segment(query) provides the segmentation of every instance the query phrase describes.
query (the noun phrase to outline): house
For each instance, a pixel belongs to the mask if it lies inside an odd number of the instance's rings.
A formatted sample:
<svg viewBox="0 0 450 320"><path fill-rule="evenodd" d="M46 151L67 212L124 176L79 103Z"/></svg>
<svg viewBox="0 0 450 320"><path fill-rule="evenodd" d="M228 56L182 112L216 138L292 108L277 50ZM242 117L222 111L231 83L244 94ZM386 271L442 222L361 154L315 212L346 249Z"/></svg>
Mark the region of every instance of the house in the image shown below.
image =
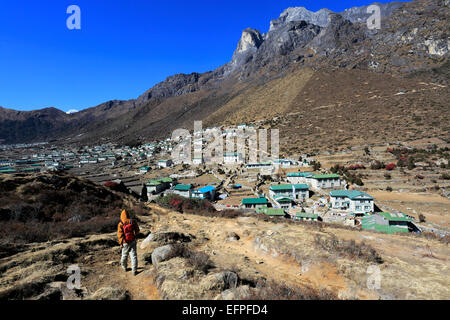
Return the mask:
<svg viewBox="0 0 450 320"><path fill-rule="evenodd" d="M248 163L246 166L247 169L254 169L271 168L273 166L271 162L266 162L262 163Z"/></svg>
<svg viewBox="0 0 450 320"><path fill-rule="evenodd" d="M269 189L269 194L272 199L276 201L276 198L285 197L289 198L294 201L303 202L309 199L309 186L305 184L290 184L286 185L272 185Z"/></svg>
<svg viewBox="0 0 450 320"><path fill-rule="evenodd" d="M274 165L284 167L282 168L287 168L295 165L296 164L292 161L288 159L276 159L278 160L274 160L273 163Z"/></svg>
<svg viewBox="0 0 450 320"><path fill-rule="evenodd" d="M17 173L17 170L13 169L3 169L5 170L0 170L0 174L13 174Z"/></svg>
<svg viewBox="0 0 450 320"><path fill-rule="evenodd" d="M214 200L215 198L215 194L216 188L212 186L207 186L196 190L192 192L192 198L205 199Z"/></svg>
<svg viewBox="0 0 450 320"><path fill-rule="evenodd" d="M176 182L173 178L167 177L162 178L158 179L158 180L164 184L167 189L170 188L172 188L175 184L176 186Z"/></svg>
<svg viewBox="0 0 450 320"><path fill-rule="evenodd" d="M421 231L412 223L412 219L402 213L393 213L384 212L369 216L363 218L361 223L362 229L367 230L372 230L386 233L390 234L399 232L406 233L412 231Z"/></svg>
<svg viewBox="0 0 450 320"><path fill-rule="evenodd" d="M39 167L29 167L31 168L26 168L22 169L22 172L29 173L37 172L37 173L41 171L41 168Z"/></svg>
<svg viewBox="0 0 450 320"><path fill-rule="evenodd" d="M145 167L141 167L139 170L140 174L145 174L149 172L151 168L148 166L143 166Z"/></svg>
<svg viewBox="0 0 450 320"><path fill-rule="evenodd" d="M285 211L283 209L279 208L274 208L260 207L256 209L257 214L258 213L263 214L270 217L285 217L286 215Z"/></svg>
<svg viewBox="0 0 450 320"><path fill-rule="evenodd" d="M310 180L312 185L315 189L327 189L339 187L342 185L342 182L339 175L337 174L324 174L322 175L313 175Z"/></svg>
<svg viewBox="0 0 450 320"><path fill-rule="evenodd" d="M177 194L186 198L191 198L193 187L192 185L177 184L173 189L175 194Z"/></svg>
<svg viewBox="0 0 450 320"><path fill-rule="evenodd" d="M193 165L202 165L204 162L203 156L199 156L201 157L194 157L193 160Z"/></svg>
<svg viewBox="0 0 450 320"><path fill-rule="evenodd" d="M243 158L241 153L225 153L224 156L224 163L227 164L238 164L243 162Z"/></svg>
<svg viewBox="0 0 450 320"><path fill-rule="evenodd" d="M366 213L370 213L374 212L374 198L366 193L360 191L354 190L334 190L330 192L331 208L352 212L356 215L358 215Z"/></svg>
<svg viewBox="0 0 450 320"><path fill-rule="evenodd" d="M246 198L242 199L241 206L244 208L251 209L255 209L263 207L267 207L268 203L268 200L264 197L261 197L257 198Z"/></svg>
<svg viewBox="0 0 450 320"><path fill-rule="evenodd" d="M170 160L159 160L158 162L158 166L163 168L167 168L172 166L173 164L172 160L168 159Z"/></svg>
<svg viewBox="0 0 450 320"><path fill-rule="evenodd" d="M315 174L308 172L297 172L293 173L288 173L287 176L287 180L292 184L306 184L310 183L310 178Z"/></svg>
<svg viewBox="0 0 450 320"><path fill-rule="evenodd" d="M314 213L301 212L297 212L296 214L292 216L292 219L296 221L313 221L315 222L320 220L319 215Z"/></svg>
<svg viewBox="0 0 450 320"><path fill-rule="evenodd" d="M277 196L279 197L272 198L278 207L283 208L281 209L289 210L291 207L292 209L293 200L289 197L281 196Z"/></svg>
<svg viewBox="0 0 450 320"><path fill-rule="evenodd" d="M159 180L149 180L146 184L148 196L150 197L150 195L155 194L157 194L167 189L167 188L164 184L164 183Z"/></svg>

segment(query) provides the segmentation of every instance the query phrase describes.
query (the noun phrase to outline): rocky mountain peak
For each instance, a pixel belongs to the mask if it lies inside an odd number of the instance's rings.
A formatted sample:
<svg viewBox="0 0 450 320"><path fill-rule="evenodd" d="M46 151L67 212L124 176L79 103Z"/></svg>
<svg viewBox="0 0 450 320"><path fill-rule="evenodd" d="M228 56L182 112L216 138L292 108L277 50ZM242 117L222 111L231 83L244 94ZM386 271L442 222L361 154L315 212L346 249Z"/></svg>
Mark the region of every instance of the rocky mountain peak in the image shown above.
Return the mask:
<svg viewBox="0 0 450 320"><path fill-rule="evenodd" d="M293 21L300 21L302 20L315 25L322 27L326 27L328 24L328 16L332 11L326 9L322 9L316 12L310 11L303 7L290 7L284 11L277 20L272 20L271 23L269 32L274 30L281 26Z"/></svg>
<svg viewBox="0 0 450 320"><path fill-rule="evenodd" d="M243 32L236 51L238 53L243 53L251 49L257 49L262 44L263 40L263 38L259 30L248 28L243 31Z"/></svg>

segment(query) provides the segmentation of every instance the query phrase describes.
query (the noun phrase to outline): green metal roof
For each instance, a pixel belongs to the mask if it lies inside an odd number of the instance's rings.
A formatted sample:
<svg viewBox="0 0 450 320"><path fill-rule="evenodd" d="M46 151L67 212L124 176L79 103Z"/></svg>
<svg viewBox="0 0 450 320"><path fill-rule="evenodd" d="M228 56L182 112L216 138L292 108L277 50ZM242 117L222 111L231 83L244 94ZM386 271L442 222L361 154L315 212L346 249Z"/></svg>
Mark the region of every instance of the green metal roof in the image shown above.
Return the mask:
<svg viewBox="0 0 450 320"><path fill-rule="evenodd" d="M292 202L292 199L288 197L277 197L279 198L275 198L275 201L279 202L277 203L284 202L290 202L288 203Z"/></svg>
<svg viewBox="0 0 450 320"><path fill-rule="evenodd" d="M21 170L24 172L31 172L36 171L41 169L36 167L34 168L25 168Z"/></svg>
<svg viewBox="0 0 450 320"><path fill-rule="evenodd" d="M167 177L159 179L159 181L163 182L164 183L170 183L174 181L173 179L169 177Z"/></svg>
<svg viewBox="0 0 450 320"><path fill-rule="evenodd" d="M318 219L319 215L317 214L302 212L298 213L296 215L297 218L303 218L314 219Z"/></svg>
<svg viewBox="0 0 450 320"><path fill-rule="evenodd" d="M0 173L15 173L18 171L14 169L7 169L5 170L0 170Z"/></svg>
<svg viewBox="0 0 450 320"><path fill-rule="evenodd" d="M309 190L309 186L306 184L296 184L292 185L294 186L296 190Z"/></svg>
<svg viewBox="0 0 450 320"><path fill-rule="evenodd" d="M391 226L387 225L371 224L363 224L362 227L362 229L367 230L372 230L389 234L393 234L399 232L404 233L408 233L410 229L403 227Z"/></svg>
<svg viewBox="0 0 450 320"><path fill-rule="evenodd" d="M309 177L314 175L312 173L300 172L296 172L294 173L289 173L288 172L287 177Z"/></svg>
<svg viewBox="0 0 450 320"><path fill-rule="evenodd" d="M286 185L274 185L270 186L270 190L275 191L282 191L287 190L292 191L292 190L294 186L296 190L309 190L309 186L305 184L295 184L293 185L290 184Z"/></svg>
<svg viewBox="0 0 450 320"><path fill-rule="evenodd" d="M277 208L259 208L255 211L258 213L262 213L268 216L285 216L285 213L283 209Z"/></svg>
<svg viewBox="0 0 450 320"><path fill-rule="evenodd" d="M181 191L188 191L194 188L193 187L192 185L187 185L179 184L175 186L174 190Z"/></svg>
<svg viewBox="0 0 450 320"><path fill-rule="evenodd" d="M379 214L389 221L403 221L408 222L413 220L405 215L406 214L400 213L395 213L381 212Z"/></svg>
<svg viewBox="0 0 450 320"><path fill-rule="evenodd" d="M349 198L353 200L358 199L367 199L372 200L375 198L365 193L360 191L354 190L334 190L330 192L330 196L333 197L342 197Z"/></svg>
<svg viewBox="0 0 450 320"><path fill-rule="evenodd" d="M338 179L341 177L337 174L325 174L321 175L313 175L313 177L311 178L320 180L325 179Z"/></svg>
<svg viewBox="0 0 450 320"><path fill-rule="evenodd" d="M266 204L268 203L268 200L265 198L245 198L242 200L242 204L247 205L247 204L249 205Z"/></svg>
<svg viewBox="0 0 450 320"><path fill-rule="evenodd" d="M159 180L149 180L146 185L149 186L156 186L161 184L161 181Z"/></svg>

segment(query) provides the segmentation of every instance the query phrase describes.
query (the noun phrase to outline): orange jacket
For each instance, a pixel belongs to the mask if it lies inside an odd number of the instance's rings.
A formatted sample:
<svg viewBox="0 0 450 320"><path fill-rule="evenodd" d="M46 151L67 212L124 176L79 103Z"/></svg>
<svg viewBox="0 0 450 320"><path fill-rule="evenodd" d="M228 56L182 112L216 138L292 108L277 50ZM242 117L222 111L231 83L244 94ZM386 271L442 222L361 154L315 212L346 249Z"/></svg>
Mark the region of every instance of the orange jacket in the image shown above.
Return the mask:
<svg viewBox="0 0 450 320"><path fill-rule="evenodd" d="M118 241L121 246L125 241L125 238L123 230L123 225L131 223L131 219L127 211L123 210L121 214L120 220L121 220L118 225L117 233L118 237ZM133 219L134 231L136 237L139 234L140 230L137 221Z"/></svg>

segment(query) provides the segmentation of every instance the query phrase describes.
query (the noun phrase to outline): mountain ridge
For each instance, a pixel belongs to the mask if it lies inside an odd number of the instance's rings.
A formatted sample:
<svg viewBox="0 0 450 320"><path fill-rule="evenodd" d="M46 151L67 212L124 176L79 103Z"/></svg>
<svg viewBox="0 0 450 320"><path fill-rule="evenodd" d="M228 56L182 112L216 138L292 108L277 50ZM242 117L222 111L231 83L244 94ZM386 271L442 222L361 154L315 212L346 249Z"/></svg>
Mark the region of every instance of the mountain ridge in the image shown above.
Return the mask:
<svg viewBox="0 0 450 320"><path fill-rule="evenodd" d="M84 138L99 136L116 138L116 132L125 132L123 136L145 138L162 136L174 129L172 125L182 125L193 119L196 109L203 117L218 110L246 87L261 84L283 76L299 68L325 69L329 68L358 69L379 73L391 73L403 77L419 72L426 72L444 66L449 56L449 46L444 39L449 29L445 25L445 20L449 17L448 0L417 0L412 2L393 2L380 5L383 15L382 30L369 30L361 20L367 7L355 7L338 14L325 9L314 13L303 8L287 8L277 20L272 20L269 32L262 34L257 29L248 28L244 30L230 62L214 70L203 73L177 74L168 77L148 90L137 98L124 101L114 100L68 115L54 117L65 124L65 133L58 129L60 124L47 125L35 120L36 112L27 114L34 120L19 118L6 120L5 112L0 111L0 122L5 129L0 131L0 139L10 142L23 142L30 139L30 135L8 133L13 127L17 131L24 125L36 132L35 139L54 137L74 139L74 135L84 133ZM327 16L327 24L314 16ZM133 121L135 129L129 126L126 121ZM41 126L50 128L42 134ZM182 115L192 114L181 122ZM438 14L439 19L431 18L431 14ZM442 75L437 81L446 81ZM170 125L162 125L165 120ZM212 97L221 97L218 101ZM168 129L163 132L160 128Z"/></svg>

